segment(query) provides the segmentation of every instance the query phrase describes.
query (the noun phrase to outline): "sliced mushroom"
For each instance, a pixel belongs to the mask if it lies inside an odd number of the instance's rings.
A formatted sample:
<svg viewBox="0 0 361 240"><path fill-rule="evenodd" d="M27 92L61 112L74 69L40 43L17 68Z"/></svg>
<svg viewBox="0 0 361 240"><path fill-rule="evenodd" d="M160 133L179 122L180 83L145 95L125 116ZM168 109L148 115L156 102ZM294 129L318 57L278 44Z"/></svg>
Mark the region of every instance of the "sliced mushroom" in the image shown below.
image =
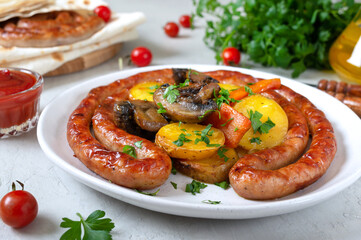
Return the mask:
<svg viewBox="0 0 361 240"><path fill-rule="evenodd" d="M114 104L114 120L116 125L120 128L128 132L128 133L143 137L149 139L154 139L155 133L162 127L169 123L162 115L157 112L157 106L153 102L137 100L132 100L130 101L121 101Z"/></svg>
<svg viewBox="0 0 361 240"><path fill-rule="evenodd" d="M202 121L213 111L217 109L217 104L213 99L214 95L218 95L220 88L217 83L203 84L198 83L196 84L192 84L188 86L180 88L176 88L179 94L175 102L171 103L164 97L164 93L169 86L169 84L164 84L154 93L153 98L156 103L161 103L167 112L165 114L173 120L176 121L180 121L190 123L197 123Z"/></svg>
<svg viewBox="0 0 361 240"><path fill-rule="evenodd" d="M196 83L205 84L214 83L218 83L219 81L203 73L192 69L188 69L174 68L173 71L173 80L174 78L176 84L179 84L185 82L186 79L189 79L190 83Z"/></svg>

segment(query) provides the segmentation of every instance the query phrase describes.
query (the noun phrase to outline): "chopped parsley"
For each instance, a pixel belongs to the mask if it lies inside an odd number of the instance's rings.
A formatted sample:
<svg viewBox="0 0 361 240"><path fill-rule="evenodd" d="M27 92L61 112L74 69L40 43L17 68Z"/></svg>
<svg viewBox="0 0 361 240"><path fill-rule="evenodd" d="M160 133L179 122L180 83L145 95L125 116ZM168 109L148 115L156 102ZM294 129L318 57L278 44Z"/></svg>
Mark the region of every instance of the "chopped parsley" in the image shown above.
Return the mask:
<svg viewBox="0 0 361 240"><path fill-rule="evenodd" d="M185 137L187 136L191 136L191 134L185 134L181 133L178 137L178 140L172 142L177 146L179 146L177 147L183 146L184 142L191 142L192 140Z"/></svg>
<svg viewBox="0 0 361 240"><path fill-rule="evenodd" d="M177 183L175 183L171 181L170 183L171 183L174 189L177 189Z"/></svg>
<svg viewBox="0 0 361 240"><path fill-rule="evenodd" d="M199 182L195 180L194 179L191 183L186 185L185 193L186 192L188 192L194 194L192 195L196 195L196 193L200 193L200 190L206 188L207 186L206 184Z"/></svg>
<svg viewBox="0 0 361 240"><path fill-rule="evenodd" d="M226 190L227 189L228 189L230 185L229 184L228 182L224 181L223 182L217 183L215 183L215 185L220 187Z"/></svg>
<svg viewBox="0 0 361 240"><path fill-rule="evenodd" d="M234 130L234 132L238 131L239 130L237 126Z"/></svg>
<svg viewBox="0 0 361 240"><path fill-rule="evenodd" d="M255 95L255 94L249 86L244 86L245 91L247 92L249 96Z"/></svg>
<svg viewBox="0 0 361 240"><path fill-rule="evenodd" d="M263 123L259 120L262 118L263 114L262 114L257 111L253 112L253 110L250 110L249 114L251 122L252 127L254 131L255 134L257 131L262 134L263 133L268 133L270 129L274 127L276 125L270 120L269 116L267 121Z"/></svg>
<svg viewBox="0 0 361 240"><path fill-rule="evenodd" d="M223 124L221 124L222 127L226 126L229 122L233 120L235 118L231 118L229 119Z"/></svg>
<svg viewBox="0 0 361 240"><path fill-rule="evenodd" d="M187 79L182 83L180 83L178 87L184 87L189 86L190 81L191 80Z"/></svg>
<svg viewBox="0 0 361 240"><path fill-rule="evenodd" d="M208 124L206 128L199 133L199 131L194 131L196 135L200 136L200 138L196 138L195 140L195 144L198 144L200 142L204 142L207 144L207 148L215 144L210 144L210 138L209 140L208 136L212 136L212 135L214 131L212 130L210 130L212 126L212 124Z"/></svg>
<svg viewBox="0 0 361 240"><path fill-rule="evenodd" d="M167 112L165 108L163 107L162 103L158 102L157 104L159 107L160 108L156 111L161 114L162 113L166 113Z"/></svg>
<svg viewBox="0 0 361 240"><path fill-rule="evenodd" d="M230 149L227 149L223 146L224 147L220 147L217 151L217 155L221 158L223 158L226 163L229 159L230 158L225 155L225 153Z"/></svg>
<svg viewBox="0 0 361 240"><path fill-rule="evenodd" d="M268 116L268 120L261 125L258 131L261 133L268 133L270 129L273 129L271 128L275 127L275 123L272 122Z"/></svg>
<svg viewBox="0 0 361 240"><path fill-rule="evenodd" d="M172 85L168 86L164 92L163 96L168 102L172 104L173 103L175 102L177 98L180 94L178 90L176 88L179 86L175 85Z"/></svg>
<svg viewBox="0 0 361 240"><path fill-rule="evenodd" d="M159 188L156 192L150 193L141 191L136 189L137 192L148 196L156 196L157 194L160 190Z"/></svg>
<svg viewBox="0 0 361 240"><path fill-rule="evenodd" d="M215 91L213 92L214 94L215 99L218 107L218 109L220 109L222 104L225 103L229 105L231 103L237 102L238 101L233 98L230 98L230 94L229 91L223 88L221 88L221 90L219 92L219 96L216 96Z"/></svg>
<svg viewBox="0 0 361 240"><path fill-rule="evenodd" d="M154 85L148 88L151 90L155 90L159 88L159 85Z"/></svg>
<svg viewBox="0 0 361 240"><path fill-rule="evenodd" d="M144 141L140 140L142 141L138 141L134 143L135 146L140 149L142 148L142 142Z"/></svg>
<svg viewBox="0 0 361 240"><path fill-rule="evenodd" d="M250 138L250 143L255 143L259 145L259 143L260 145L262 141L261 140L259 137L255 137L251 139Z"/></svg>
<svg viewBox="0 0 361 240"><path fill-rule="evenodd" d="M171 173L174 175L176 175L177 171L172 165Z"/></svg>
<svg viewBox="0 0 361 240"><path fill-rule="evenodd" d="M122 152L131 156L135 158L137 158L136 154L135 149L134 147L129 145L125 145L123 148Z"/></svg>
<svg viewBox="0 0 361 240"><path fill-rule="evenodd" d="M207 200L203 200L202 203L213 204L211 205L216 205L221 203L221 201L217 201Z"/></svg>

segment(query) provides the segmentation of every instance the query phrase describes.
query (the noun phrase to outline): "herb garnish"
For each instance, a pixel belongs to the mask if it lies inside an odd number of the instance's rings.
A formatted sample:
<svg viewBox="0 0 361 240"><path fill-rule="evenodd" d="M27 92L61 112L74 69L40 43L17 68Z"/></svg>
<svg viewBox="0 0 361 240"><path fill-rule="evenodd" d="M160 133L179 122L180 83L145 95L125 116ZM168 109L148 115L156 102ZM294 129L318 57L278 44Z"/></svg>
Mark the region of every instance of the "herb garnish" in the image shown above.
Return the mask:
<svg viewBox="0 0 361 240"><path fill-rule="evenodd" d="M235 118L231 118L229 119L224 123L219 126L225 127L223 126L225 126L231 121Z"/></svg>
<svg viewBox="0 0 361 240"><path fill-rule="evenodd" d="M136 189L137 192L148 196L156 196L157 194L160 190L159 188L156 192L150 193L141 191Z"/></svg>
<svg viewBox="0 0 361 240"><path fill-rule="evenodd" d="M231 103L237 102L238 101L233 98L230 98L230 94L229 91L223 88L221 88L221 90L219 92L219 96L216 96L215 91L213 92L214 98L215 96L216 103L218 107L218 109L220 109L222 104L225 103L229 105Z"/></svg>
<svg viewBox="0 0 361 240"><path fill-rule="evenodd" d="M164 92L163 96L168 102L172 104L173 103L175 102L177 98L180 94L178 90L176 88L179 86L175 85L172 85L168 86Z"/></svg>
<svg viewBox="0 0 361 240"><path fill-rule="evenodd" d="M98 239L111 240L112 238L110 231L114 228L114 224L111 219L107 218L103 218L105 215L105 211L97 210L92 213L84 220L81 214L77 213L75 214L80 217L80 221L74 221L68 218L62 218L63 222L61 222L60 227L65 228L71 228L65 232L60 238L60 240L67 240L94 239ZM82 227L83 225L84 232L83 239L82 236Z"/></svg>
<svg viewBox="0 0 361 240"><path fill-rule="evenodd" d="M194 143L197 144L202 141L203 143L204 141L207 145L207 147L212 147L216 144L210 144L210 138L209 140L208 136L212 136L212 135L214 131L212 130L210 130L212 126L212 124L208 124L206 128L201 131L201 133L198 132L200 131L194 131L196 135L201 136L201 138L196 138ZM216 145L218 146L217 143Z"/></svg>
<svg viewBox="0 0 361 240"><path fill-rule="evenodd" d="M174 143L174 144L178 146L178 147L183 146L184 142L191 142L192 140L185 137L187 136L191 136L191 134L185 134L181 133L178 137L178 140L172 142Z"/></svg>
<svg viewBox="0 0 361 240"><path fill-rule="evenodd" d="M171 181L170 183L171 183L174 189L177 189L177 184Z"/></svg>
<svg viewBox="0 0 361 240"><path fill-rule="evenodd" d="M134 143L135 146L140 149L142 148L142 142L144 141L140 140L142 141L138 141Z"/></svg>
<svg viewBox="0 0 361 240"><path fill-rule="evenodd" d="M177 171L172 165L171 173L174 175L176 175Z"/></svg>
<svg viewBox="0 0 361 240"><path fill-rule="evenodd" d="M220 158L224 158L224 160L226 163L229 159L230 158L225 155L225 153L229 150L227 149L223 146L221 147L217 150L217 154Z"/></svg>
<svg viewBox="0 0 361 240"><path fill-rule="evenodd" d="M224 181L223 182L217 183L215 183L215 185L220 187L226 190L227 189L228 189L230 185L229 184L228 182Z"/></svg>
<svg viewBox="0 0 361 240"><path fill-rule="evenodd" d="M206 188L207 186L206 184L199 182L195 180L194 179L191 183L186 185L186 187L185 192L189 192L193 194L194 195L196 195L196 193L200 193L200 190Z"/></svg>
<svg viewBox="0 0 361 240"><path fill-rule="evenodd" d="M250 143L255 143L259 145L259 143L260 145L262 141L261 140L259 137L255 137L251 139L250 138Z"/></svg>
<svg viewBox="0 0 361 240"><path fill-rule="evenodd" d="M122 152L131 156L135 158L137 158L136 154L135 149L134 147L129 145L125 145L123 148Z"/></svg>
<svg viewBox="0 0 361 240"><path fill-rule="evenodd" d="M244 86L245 91L249 94L247 95L250 96L255 95L255 94L249 86Z"/></svg>
<svg viewBox="0 0 361 240"><path fill-rule="evenodd" d="M159 107L160 108L156 111L161 114L162 113L166 113L167 112L165 108L163 107L162 103L158 102L157 104Z"/></svg>
<svg viewBox="0 0 361 240"><path fill-rule="evenodd" d="M207 200L203 200L202 203L213 204L211 205L216 205L221 203L221 201L217 201Z"/></svg>
<svg viewBox="0 0 361 240"><path fill-rule="evenodd" d="M250 110L249 113L250 118L252 127L254 131L255 134L257 131L262 134L263 133L268 133L270 129L274 127L276 125L270 120L269 116L267 121L263 123L259 120L262 118L263 114L262 114L257 111L253 112L253 110Z"/></svg>

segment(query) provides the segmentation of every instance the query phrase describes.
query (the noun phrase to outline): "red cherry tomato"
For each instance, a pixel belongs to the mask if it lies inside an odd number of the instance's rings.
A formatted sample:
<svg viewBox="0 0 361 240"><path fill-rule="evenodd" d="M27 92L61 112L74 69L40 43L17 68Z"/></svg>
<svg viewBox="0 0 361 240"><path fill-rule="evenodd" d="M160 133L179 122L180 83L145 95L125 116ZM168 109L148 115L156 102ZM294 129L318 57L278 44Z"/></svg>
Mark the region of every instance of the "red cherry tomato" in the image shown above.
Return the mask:
<svg viewBox="0 0 361 240"><path fill-rule="evenodd" d="M179 19L179 21L180 25L184 27L185 28L190 28L191 26L191 17L188 15L182 15Z"/></svg>
<svg viewBox="0 0 361 240"><path fill-rule="evenodd" d="M36 200L32 194L26 191L22 190L13 190L5 195L0 202L0 216L4 223L12 227L16 228L20 228L25 226L29 224L34 220L37 215L38 211L38 205Z"/></svg>
<svg viewBox="0 0 361 240"><path fill-rule="evenodd" d="M106 6L102 5L97 7L94 9L95 14L99 16L101 18L106 22L108 22L110 20L111 16L111 10Z"/></svg>
<svg viewBox="0 0 361 240"><path fill-rule="evenodd" d="M140 67L143 67L149 65L152 59L152 54L150 50L148 48L144 47L136 47L138 48L134 48L131 53L131 60L133 63L134 64Z"/></svg>
<svg viewBox="0 0 361 240"><path fill-rule="evenodd" d="M241 55L238 49L233 47L228 47L224 49L221 56L225 65L238 65L240 61L241 57Z"/></svg>
<svg viewBox="0 0 361 240"><path fill-rule="evenodd" d="M178 25L174 22L169 22L164 26L164 30L166 34L170 37L176 37L178 35L179 29Z"/></svg>

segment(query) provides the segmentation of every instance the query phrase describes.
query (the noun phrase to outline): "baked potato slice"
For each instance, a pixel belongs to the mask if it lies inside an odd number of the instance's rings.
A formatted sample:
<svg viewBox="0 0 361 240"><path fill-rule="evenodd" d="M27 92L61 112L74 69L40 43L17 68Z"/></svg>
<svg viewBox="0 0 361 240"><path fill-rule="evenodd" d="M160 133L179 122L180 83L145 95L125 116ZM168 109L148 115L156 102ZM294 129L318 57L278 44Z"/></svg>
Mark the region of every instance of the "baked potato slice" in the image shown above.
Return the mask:
<svg viewBox="0 0 361 240"><path fill-rule="evenodd" d="M225 137L222 131L218 129L211 127L211 124L207 126L202 125L198 124L193 124L173 123L165 126L160 129L156 135L155 143L166 151L170 157L175 158L180 158L192 160L195 160L209 157L215 154L220 147L224 145Z"/></svg>
<svg viewBox="0 0 361 240"><path fill-rule="evenodd" d="M190 177L196 180L209 183L216 183L226 181L228 181L228 174L231 168L236 162L239 159L235 149L223 148L219 150L222 151L223 149L228 150L223 154L228 158L225 162L225 158L220 156L221 154L216 153L210 157L196 160L182 159L173 159L173 165L175 169L181 173Z"/></svg>

